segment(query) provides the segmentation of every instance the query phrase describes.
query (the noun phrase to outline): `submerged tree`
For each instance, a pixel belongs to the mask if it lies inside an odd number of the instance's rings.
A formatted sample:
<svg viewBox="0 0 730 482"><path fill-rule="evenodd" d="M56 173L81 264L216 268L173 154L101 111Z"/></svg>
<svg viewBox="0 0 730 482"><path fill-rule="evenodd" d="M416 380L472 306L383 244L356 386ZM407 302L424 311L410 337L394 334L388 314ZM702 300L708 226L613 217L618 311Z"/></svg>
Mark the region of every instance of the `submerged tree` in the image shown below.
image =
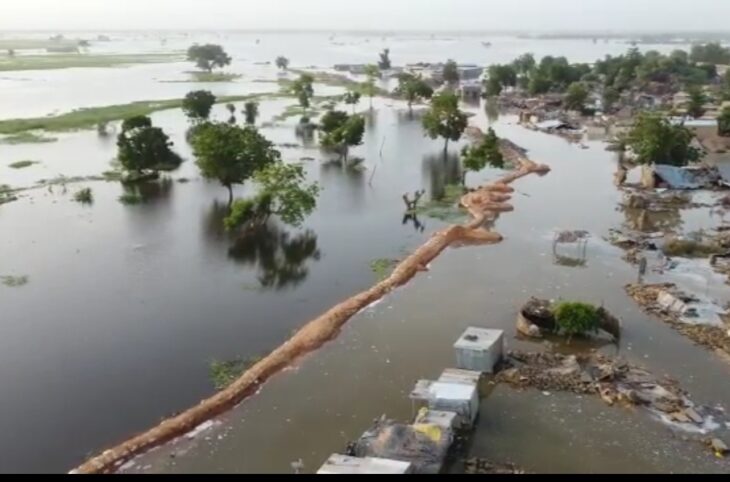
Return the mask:
<svg viewBox="0 0 730 482"><path fill-rule="evenodd" d="M464 171L462 175L462 184L465 185L466 180L466 176L469 171L475 172L479 172L489 165L498 168L504 168L504 158L500 149L499 139L493 129L489 128L484 138L475 145L466 147L462 150L462 160Z"/></svg>
<svg viewBox="0 0 730 482"><path fill-rule="evenodd" d="M191 121L196 123L204 121L209 118L212 108L216 102L216 98L210 91L202 90L189 92L185 97L182 104L182 108L185 114Z"/></svg>
<svg viewBox="0 0 730 482"><path fill-rule="evenodd" d="M229 117L228 122L231 124L236 124L237 120L235 115L236 111L236 107L233 103L230 103L226 104L226 109L227 109L229 113Z"/></svg>
<svg viewBox="0 0 730 482"><path fill-rule="evenodd" d="M229 216L223 221L227 230L239 229L243 226L256 227L266 223L272 215L276 215L284 223L295 226L300 226L306 216L314 210L319 190L317 183L305 184L305 174L302 165L275 162L256 172L253 179L260 189L255 197L234 201Z"/></svg>
<svg viewBox="0 0 730 482"><path fill-rule="evenodd" d="M636 163L648 165L653 164L664 164L678 166L683 166L701 159L702 155L701 151L692 145L694 134L682 124L675 125L665 118L654 114L641 113L638 117L625 139L626 146L631 148L636 157Z"/></svg>
<svg viewBox="0 0 730 482"><path fill-rule="evenodd" d="M414 102L421 100L426 100L432 97L434 92L432 87L419 75L418 76L408 73L404 73L398 76L399 85L396 89L395 94L407 101L409 112L412 112L412 106Z"/></svg>
<svg viewBox="0 0 730 482"><path fill-rule="evenodd" d="M380 78L380 71L376 65L367 65L365 68L365 73L367 80L362 84L361 89L363 94L370 98L370 109L374 108L373 107L373 99L377 93L376 79Z"/></svg>
<svg viewBox="0 0 730 482"><path fill-rule="evenodd" d="M117 139L118 153L117 158L125 170L141 175L146 171L172 170L180 166L182 159L172 149L173 143L161 128L153 127L149 117L143 116L136 116L125 120L122 125L122 130Z"/></svg>
<svg viewBox="0 0 730 482"><path fill-rule="evenodd" d="M311 106L311 100L314 95L313 82L314 84L314 77L309 74L302 74L292 85L290 88L291 93L296 96L302 109L305 110Z"/></svg>
<svg viewBox="0 0 730 482"><path fill-rule="evenodd" d="M380 59L378 63L378 68L382 71L391 69L392 65L390 57L390 49L385 48L380 54Z"/></svg>
<svg viewBox="0 0 730 482"><path fill-rule="evenodd" d="M223 123L204 123L198 130L192 140L193 151L196 158L196 162L204 178L217 180L229 191L229 205L233 200L232 184L241 184L248 180L258 171L269 165L280 161L280 153L274 148L273 144L264 137L252 126L241 127Z"/></svg>
<svg viewBox="0 0 730 482"><path fill-rule="evenodd" d="M278 56L275 62L275 63L277 67L278 68L283 71L289 70L288 69L289 63L290 63L289 59L283 56Z"/></svg>
<svg viewBox="0 0 730 482"><path fill-rule="evenodd" d="M188 49L187 56L188 61L194 62L199 69L210 72L215 68L221 68L230 65L232 59L220 45L208 44L203 45L195 44Z"/></svg>
<svg viewBox="0 0 730 482"><path fill-rule="evenodd" d="M333 150L339 154L341 160L347 161L349 149L362 143L365 130L365 118L356 114L351 116L344 112L340 111L328 111L322 118L320 122L321 139L321 143L323 147Z"/></svg>
<svg viewBox="0 0 730 482"><path fill-rule="evenodd" d="M356 91L348 91L343 97L343 102L347 105L351 105L353 113L354 114L357 105L360 101L362 94Z"/></svg>
<svg viewBox="0 0 730 482"><path fill-rule="evenodd" d="M257 118L259 114L259 106L258 102L253 101L249 101L244 104L244 108L245 122L250 125L255 125Z"/></svg>
<svg viewBox="0 0 730 482"><path fill-rule="evenodd" d="M465 130L468 125L468 116L459 109L459 99L456 94L449 92L444 92L433 96L430 108L423 118L423 127L426 135L432 139L436 139L440 137L445 139L444 152L448 152L448 147L449 141L459 141Z"/></svg>

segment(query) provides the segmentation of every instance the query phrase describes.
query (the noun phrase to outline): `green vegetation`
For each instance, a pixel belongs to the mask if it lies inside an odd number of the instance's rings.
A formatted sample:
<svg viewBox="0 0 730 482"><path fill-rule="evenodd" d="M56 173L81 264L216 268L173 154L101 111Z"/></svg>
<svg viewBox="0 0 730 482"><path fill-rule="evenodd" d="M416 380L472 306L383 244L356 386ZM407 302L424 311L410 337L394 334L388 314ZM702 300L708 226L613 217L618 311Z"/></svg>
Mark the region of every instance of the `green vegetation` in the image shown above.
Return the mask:
<svg viewBox="0 0 730 482"><path fill-rule="evenodd" d="M730 64L730 49L724 47L719 43L714 42L701 45L694 45L691 51L690 58L695 62L700 62L714 64L724 64L722 65Z"/></svg>
<svg viewBox="0 0 730 482"><path fill-rule="evenodd" d="M215 73L211 72L190 72L192 82L207 83L219 83L232 82L242 77L240 74L220 72Z"/></svg>
<svg viewBox="0 0 730 482"><path fill-rule="evenodd" d="M21 169L26 168L39 163L38 161L24 160L20 161L14 162L7 166L13 169Z"/></svg>
<svg viewBox="0 0 730 482"><path fill-rule="evenodd" d="M144 199L140 193L136 191L129 191L124 193L118 198L119 202L125 205L137 205L143 203Z"/></svg>
<svg viewBox="0 0 730 482"><path fill-rule="evenodd" d="M122 131L117 138L118 154L117 158L126 171L134 173L140 178L147 172L176 169L182 162L181 157L172 150L173 143L161 128L154 127L149 117L143 116L137 116L125 120L122 125Z"/></svg>
<svg viewBox="0 0 730 482"><path fill-rule="evenodd" d="M688 91L690 98L687 109L688 114L694 118L698 118L702 117L705 113L705 104L707 99L704 93L700 87L692 86Z"/></svg>
<svg viewBox="0 0 730 482"><path fill-rule="evenodd" d="M233 202L232 184L240 184L251 178L256 172L269 165L280 162L281 156L274 146L253 127L249 126L243 127L221 123L206 123L201 125L191 142L197 164L205 178L217 180L229 190L229 205Z"/></svg>
<svg viewBox="0 0 730 482"><path fill-rule="evenodd" d="M137 116L147 116L158 111L181 108L183 103L183 99L171 99L173 100L150 101L141 101L125 104L81 109L60 115L47 117L4 120L0 121L0 134L15 134L35 130L43 130L53 132L61 132L95 128L101 123L114 121ZM220 103L236 102L265 97L269 94L252 94L250 95L219 97L216 102Z"/></svg>
<svg viewBox="0 0 730 482"><path fill-rule="evenodd" d="M208 119L211 111L216 102L216 98L210 91L202 90L189 92L183 100L182 105L183 111L190 121L194 123L198 123Z"/></svg>
<svg viewBox="0 0 730 482"><path fill-rule="evenodd" d="M323 134L321 141L322 146L337 152L340 156L340 160L347 162L350 147L356 146L362 144L365 128L365 118L356 114L351 116L344 112L340 111L328 111L322 118L320 122L320 130Z"/></svg>
<svg viewBox="0 0 730 482"><path fill-rule="evenodd" d="M365 95L369 95L364 90L364 85L344 75L325 72L308 72L291 68L289 72L300 75L307 75L312 78L312 82L334 87L342 87L346 89L361 92ZM291 87L297 81L293 81L286 79L279 79L278 82L281 86L284 93L291 93ZM388 96L389 92L376 86L373 81L372 85L373 95ZM378 70L373 71L373 66L369 67L370 74L365 75L370 75L374 74L373 79L381 76Z"/></svg>
<svg viewBox="0 0 730 482"><path fill-rule="evenodd" d="M7 144L12 145L42 143L51 143L59 141L54 137L43 136L32 132L22 132L17 134L0 138L0 144Z"/></svg>
<svg viewBox="0 0 730 482"><path fill-rule="evenodd" d="M308 185L304 185L305 177L304 169L301 165L287 164L276 162L263 168L255 173L254 180L259 187L259 193L252 198L236 200L232 205L230 213L224 220L225 228L230 231L243 227L259 227L265 224L272 215L276 215L282 222L295 226L300 226L306 216L310 214L316 206L316 199L319 193L319 187L316 183Z"/></svg>
<svg viewBox="0 0 730 482"><path fill-rule="evenodd" d="M347 105L351 105L353 113L354 115L356 107L360 102L362 94L358 91L348 91L343 97L343 102Z"/></svg>
<svg viewBox="0 0 730 482"><path fill-rule="evenodd" d="M418 76L411 74L405 73L398 76L398 80L399 84L394 93L397 96L405 100L408 104L409 112L412 112L412 106L415 101L431 99L434 92L432 87L419 75Z"/></svg>
<svg viewBox="0 0 730 482"><path fill-rule="evenodd" d="M360 91L365 96L369 97L370 101L370 110L374 106L372 105L373 97L378 94L378 89L376 85L376 79L380 78L380 72L377 65L367 65L365 68L365 72L367 79L360 87Z"/></svg>
<svg viewBox="0 0 730 482"><path fill-rule="evenodd" d="M236 359L227 361L212 361L210 365L210 378L217 390L223 390L239 378L247 370L261 360L261 358L251 358L247 359L237 358Z"/></svg>
<svg viewBox="0 0 730 482"><path fill-rule="evenodd" d="M424 116L422 122L424 131L429 138L436 139L440 137L445 139L444 152L448 150L449 141L459 141L465 130L468 125L468 116L459 109L459 99L456 94L449 92L443 92L436 95L432 98L430 109Z"/></svg>
<svg viewBox="0 0 730 482"><path fill-rule="evenodd" d="M309 108L311 104L311 100L314 95L313 84L315 79L311 74L302 73L299 78L291 84L290 91L298 100L303 111Z"/></svg>
<svg viewBox="0 0 730 482"><path fill-rule="evenodd" d="M478 172L485 168L488 165L498 168L504 168L504 158L500 149L499 139L494 130L490 127L487 133L483 139L475 145L465 147L462 152L462 162L464 170L462 177L462 185L466 183L466 176L469 171Z"/></svg>
<svg viewBox="0 0 730 482"><path fill-rule="evenodd" d="M72 68L105 68L129 65L173 62L181 60L181 56L177 54L141 54L133 55L111 54L97 54L93 55L83 54L55 54L50 55L5 56L0 57L0 72L32 70L50 70Z"/></svg>
<svg viewBox="0 0 730 482"><path fill-rule="evenodd" d="M370 264L370 267L372 271L376 276L378 280L383 280L387 278L390 274L392 270L397 264L399 260L384 258L374 259Z"/></svg>
<svg viewBox="0 0 730 482"><path fill-rule="evenodd" d="M4 285L8 287L20 287L26 285L29 281L29 277L25 275L23 276L16 276L4 275L0 277L0 281Z"/></svg>
<svg viewBox="0 0 730 482"><path fill-rule="evenodd" d="M626 146L630 147L636 156L635 163L640 164L665 164L677 166L683 166L700 160L702 156L701 151L691 145L695 135L691 131L682 125L674 125L668 120L658 115L646 113L641 113L635 121L634 125L627 135L624 141Z"/></svg>
<svg viewBox="0 0 730 482"><path fill-rule="evenodd" d="M249 101L244 104L244 112L245 120L246 124L251 125L255 125L257 117L259 116L259 103L255 101Z"/></svg>
<svg viewBox="0 0 730 482"><path fill-rule="evenodd" d="M458 84L460 80L460 76L457 63L452 60L448 60L445 64L442 73L443 80L450 85L454 85Z"/></svg>
<svg viewBox="0 0 730 482"><path fill-rule="evenodd" d="M82 204L93 204L93 193L91 188L83 188L76 192L73 197L74 201L78 202Z"/></svg>
<svg viewBox="0 0 730 482"><path fill-rule="evenodd" d="M220 45L209 44L201 45L195 44L187 50L187 60L195 63L200 70L211 73L214 68L222 68L230 65L232 59Z"/></svg>
<svg viewBox="0 0 730 482"><path fill-rule="evenodd" d="M596 333L600 325L600 313L598 309L592 305L578 302L560 302L553 309L553 313L555 317L558 331L569 337L578 336L584 336L590 333Z"/></svg>
<svg viewBox="0 0 730 482"><path fill-rule="evenodd" d="M721 114L718 118L718 135L725 137L730 137L730 106L723 109Z"/></svg>
<svg viewBox="0 0 730 482"><path fill-rule="evenodd" d="M48 38L49 39L26 38L19 38L15 39L11 38L5 38L0 40L0 51L4 51L11 50L15 51L26 50L45 50L49 48L64 47L79 47L80 39Z"/></svg>
<svg viewBox="0 0 730 482"><path fill-rule="evenodd" d="M575 82L569 86L565 99L565 105L567 109L581 112L585 109L585 104L589 96L589 91L583 83Z"/></svg>

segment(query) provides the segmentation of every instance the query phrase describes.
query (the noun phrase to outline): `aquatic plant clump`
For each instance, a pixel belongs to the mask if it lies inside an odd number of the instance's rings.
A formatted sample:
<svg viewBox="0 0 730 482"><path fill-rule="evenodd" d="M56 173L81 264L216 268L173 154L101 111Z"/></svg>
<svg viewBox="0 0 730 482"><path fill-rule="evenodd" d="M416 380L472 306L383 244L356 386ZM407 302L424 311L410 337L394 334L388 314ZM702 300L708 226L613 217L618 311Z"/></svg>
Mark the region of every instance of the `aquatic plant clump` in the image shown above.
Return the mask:
<svg viewBox="0 0 730 482"><path fill-rule="evenodd" d="M561 302L555 306L553 310L555 317L558 331L568 336L583 336L588 334L597 332L600 326L600 314L598 309L592 305L586 303L576 302Z"/></svg>
<svg viewBox="0 0 730 482"><path fill-rule="evenodd" d="M25 275L23 276L18 276L2 275L0 278L0 282L7 287L20 287L26 285L29 281L29 277Z"/></svg>

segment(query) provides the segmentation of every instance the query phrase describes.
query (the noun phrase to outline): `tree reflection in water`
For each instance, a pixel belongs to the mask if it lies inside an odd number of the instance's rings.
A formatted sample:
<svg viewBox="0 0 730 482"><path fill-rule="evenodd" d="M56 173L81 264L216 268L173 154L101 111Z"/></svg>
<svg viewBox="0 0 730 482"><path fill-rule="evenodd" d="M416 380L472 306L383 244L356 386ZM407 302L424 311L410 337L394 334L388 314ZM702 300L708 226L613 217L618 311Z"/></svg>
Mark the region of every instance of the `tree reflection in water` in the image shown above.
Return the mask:
<svg viewBox="0 0 730 482"><path fill-rule="evenodd" d="M321 255L317 243L317 234L310 230L294 234L282 228L273 220L268 223L253 229L243 231L235 236L234 243L229 249L228 253L229 257L239 263L257 267L259 272L258 279L262 287L266 289L281 290L295 287L304 281L309 273L307 261L312 260L318 261Z"/></svg>

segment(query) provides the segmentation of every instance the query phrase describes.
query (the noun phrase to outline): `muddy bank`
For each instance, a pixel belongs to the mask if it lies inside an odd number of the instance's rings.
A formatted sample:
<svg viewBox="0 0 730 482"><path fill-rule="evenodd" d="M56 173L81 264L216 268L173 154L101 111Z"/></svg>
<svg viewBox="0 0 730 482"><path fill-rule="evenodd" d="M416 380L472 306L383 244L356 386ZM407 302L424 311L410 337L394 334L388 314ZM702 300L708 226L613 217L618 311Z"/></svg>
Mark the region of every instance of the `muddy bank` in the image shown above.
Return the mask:
<svg viewBox="0 0 730 482"><path fill-rule="evenodd" d="M673 296L682 303L691 302L692 297L679 291L676 285L669 283L644 285L632 284L625 287L627 294L636 301L644 311L655 316L694 342L714 351L724 359L730 363L730 326L723 317L724 325L719 326L683 321L683 311L680 307L675 309L660 301L660 297Z"/></svg>
<svg viewBox="0 0 730 482"><path fill-rule="evenodd" d="M465 225L454 225L436 233L425 243L398 265L390 276L373 287L342 302L307 324L290 339L246 372L226 389L179 415L164 421L156 427L92 458L72 472L77 473L106 473L115 471L124 463L134 457L189 432L210 419L225 412L256 392L264 382L302 356L315 350L338 335L341 328L352 316L406 283L419 273L445 249L454 244L487 244L500 242L503 238L498 233L490 231L483 226L486 220L513 209L507 202L513 189L506 185L532 173L544 174L550 170L547 166L537 164L524 158L517 169L491 184L482 187L464 196L460 203L474 219Z"/></svg>

